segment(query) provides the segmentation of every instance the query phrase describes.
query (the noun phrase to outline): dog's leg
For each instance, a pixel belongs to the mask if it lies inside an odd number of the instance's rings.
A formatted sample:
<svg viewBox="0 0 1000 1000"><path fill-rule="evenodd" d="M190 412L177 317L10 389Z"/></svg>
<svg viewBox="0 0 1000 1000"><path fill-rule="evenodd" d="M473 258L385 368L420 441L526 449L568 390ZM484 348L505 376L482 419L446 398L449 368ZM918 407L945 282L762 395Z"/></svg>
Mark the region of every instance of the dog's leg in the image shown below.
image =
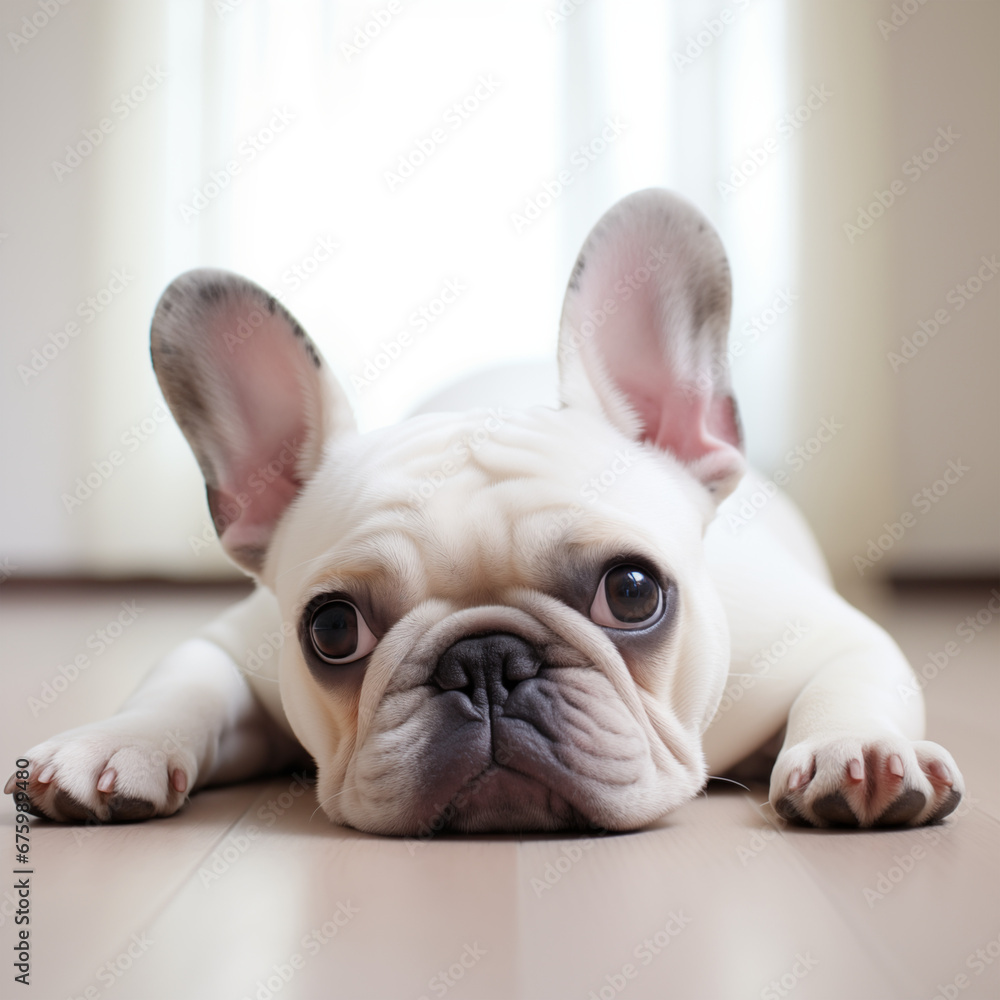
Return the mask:
<svg viewBox="0 0 1000 1000"><path fill-rule="evenodd" d="M819 825L869 826L927 823L945 816L957 806L965 786L952 756L939 745L924 740L924 698L906 658L885 631L842 599L823 578L821 558L801 527L798 547L789 544L788 527L798 517L780 494L750 523L732 531L723 519L713 526L707 540L716 582L727 609L733 662L726 692L705 737L705 751L714 774L724 773L784 729L783 744L771 773L770 802L782 816Z"/></svg>
<svg viewBox="0 0 1000 1000"><path fill-rule="evenodd" d="M265 710L231 656L216 643L204 638L193 638L166 655L117 714L110 719L70 730L34 747L24 755L30 761L28 791L33 811L56 820L126 821L169 815L178 810L191 792L201 786L240 780L281 769L300 759L302 751ZM17 787L13 776L4 790L10 793Z"/></svg>
<svg viewBox="0 0 1000 1000"><path fill-rule="evenodd" d="M861 826L918 825L942 819L956 808L964 791L963 778L947 749L924 739L923 699L910 667L893 640L869 619L845 605L852 615L840 614L835 628L826 631L823 663L792 704L784 742L772 772L769 800L781 816L821 826Z"/></svg>

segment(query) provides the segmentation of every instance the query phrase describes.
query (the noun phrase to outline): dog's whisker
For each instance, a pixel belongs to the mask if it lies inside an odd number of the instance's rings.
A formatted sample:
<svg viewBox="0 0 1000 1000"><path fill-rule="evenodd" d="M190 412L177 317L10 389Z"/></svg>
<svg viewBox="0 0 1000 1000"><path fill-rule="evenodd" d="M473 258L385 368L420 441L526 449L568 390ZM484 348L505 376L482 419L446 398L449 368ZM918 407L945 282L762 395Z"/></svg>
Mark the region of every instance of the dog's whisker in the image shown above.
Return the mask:
<svg viewBox="0 0 1000 1000"><path fill-rule="evenodd" d="M276 579L280 579L292 572L306 566L323 561L328 558L325 553L321 555L304 560L289 567L281 573L277 574Z"/></svg>
<svg viewBox="0 0 1000 1000"><path fill-rule="evenodd" d="M708 780L720 781L733 784L749 792L751 789L746 785L736 780L720 776L709 775Z"/></svg>
<svg viewBox="0 0 1000 1000"><path fill-rule="evenodd" d="M313 819L317 812L321 811L326 804L341 795L353 789L357 786L349 786L336 792L324 799L310 815L310 821Z"/></svg>

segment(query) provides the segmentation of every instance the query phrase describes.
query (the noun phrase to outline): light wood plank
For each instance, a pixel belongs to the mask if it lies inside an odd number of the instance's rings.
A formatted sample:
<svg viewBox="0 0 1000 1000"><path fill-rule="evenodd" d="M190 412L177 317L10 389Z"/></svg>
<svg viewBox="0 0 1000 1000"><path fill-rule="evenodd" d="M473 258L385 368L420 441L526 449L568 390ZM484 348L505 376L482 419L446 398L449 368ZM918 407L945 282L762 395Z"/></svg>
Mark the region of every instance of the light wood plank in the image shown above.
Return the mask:
<svg viewBox="0 0 1000 1000"><path fill-rule="evenodd" d="M991 621L927 685L929 735L951 749L966 774L971 796L957 815L933 830L866 833L821 832L784 827L761 805L767 790L713 790L646 831L618 837L439 837L425 843L368 836L330 826L301 781L290 777L200 793L177 818L98 830L33 823L33 996L56 997L171 998L287 998L478 997L502 1000L605 997L644 998L766 998L771 981L795 999L927 997L948 986L960 1000L1000 995L1000 784L997 780L1000 629ZM0 605L0 628L18 669L5 673L0 752L6 760L58 729L109 713L162 651L227 602L227 597L139 591L19 596ZM908 598L875 609L919 668L989 596L963 594ZM141 619L46 708L32 715L26 701L133 594L145 610ZM2 836L12 842L10 799L0 805ZM127 956L132 935L153 942L136 957ZM131 967L120 976L98 970L117 959ZM0 941L12 944L12 923L5 916ZM657 930L671 942L655 952Z"/></svg>

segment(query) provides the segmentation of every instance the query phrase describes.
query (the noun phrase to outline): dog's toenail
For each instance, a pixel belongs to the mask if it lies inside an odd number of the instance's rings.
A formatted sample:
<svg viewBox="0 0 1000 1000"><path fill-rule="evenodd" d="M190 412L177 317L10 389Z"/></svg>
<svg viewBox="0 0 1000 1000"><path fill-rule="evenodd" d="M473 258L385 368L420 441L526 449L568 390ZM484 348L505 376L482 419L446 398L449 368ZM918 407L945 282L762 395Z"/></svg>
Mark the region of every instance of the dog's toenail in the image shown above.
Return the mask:
<svg viewBox="0 0 1000 1000"><path fill-rule="evenodd" d="M950 771L947 766L941 761L935 760L930 763L928 770L929 774L941 782L948 785L953 785L953 780Z"/></svg>

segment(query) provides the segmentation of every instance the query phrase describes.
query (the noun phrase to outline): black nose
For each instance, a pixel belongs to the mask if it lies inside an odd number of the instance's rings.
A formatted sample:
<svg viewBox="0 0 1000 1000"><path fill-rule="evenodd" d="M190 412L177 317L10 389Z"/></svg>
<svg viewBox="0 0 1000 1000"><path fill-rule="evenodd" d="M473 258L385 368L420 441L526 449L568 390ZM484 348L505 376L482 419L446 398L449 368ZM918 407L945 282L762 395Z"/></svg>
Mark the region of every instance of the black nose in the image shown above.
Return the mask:
<svg viewBox="0 0 1000 1000"><path fill-rule="evenodd" d="M536 676L542 661L535 649L525 640L512 634L499 633L478 637L465 638L453 644L440 656L432 681L444 691L462 690L475 702L485 698L495 705L503 704L510 690L522 681Z"/></svg>

